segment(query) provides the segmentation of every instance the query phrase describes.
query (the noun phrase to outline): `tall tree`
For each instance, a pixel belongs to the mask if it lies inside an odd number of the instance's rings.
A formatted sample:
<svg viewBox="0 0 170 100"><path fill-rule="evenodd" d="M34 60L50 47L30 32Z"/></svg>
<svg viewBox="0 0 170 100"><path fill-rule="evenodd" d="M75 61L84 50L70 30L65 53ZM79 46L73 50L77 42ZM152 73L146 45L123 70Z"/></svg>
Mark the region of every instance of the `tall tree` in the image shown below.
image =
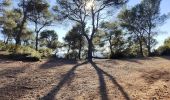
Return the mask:
<svg viewBox="0 0 170 100"><path fill-rule="evenodd" d="M43 43L43 45L47 45L45 46L52 49L56 49L58 45L58 37L57 33L53 30L45 30L41 32L40 35L40 39Z"/></svg>
<svg viewBox="0 0 170 100"><path fill-rule="evenodd" d="M2 32L5 37L6 35L6 39L5 43L8 43L9 39L12 39L13 38L15 34L14 35L15 31L15 27L16 28L21 15L21 13L14 9L14 10L5 11L3 15L4 19L3 17L3 25L2 30L3 28Z"/></svg>
<svg viewBox="0 0 170 100"><path fill-rule="evenodd" d="M117 7L125 3L128 0L57 0L57 4L54 10L60 15L62 16L58 18L67 18L80 24L81 26L81 30L82 34L86 39L88 42L88 60L90 61L92 60L93 42L92 43L95 33L96 35L101 18L102 11L109 7L113 6L114 8L115 6ZM87 24L85 23L90 23L91 27L90 33L88 35L85 31L87 27Z"/></svg>
<svg viewBox="0 0 170 100"><path fill-rule="evenodd" d="M21 45L21 39L22 33L27 21L28 17L28 11L27 11L29 7L28 6L28 5L30 1L31 0L20 0L18 6L20 8L18 8L22 14L20 21L20 24L19 22L17 26L18 30L16 34L16 45Z"/></svg>
<svg viewBox="0 0 170 100"><path fill-rule="evenodd" d="M140 48L141 54L143 50L142 45L145 45L147 49L148 53L148 56L151 56L151 51L152 47L156 44L156 40L154 38L155 35L157 35L157 32L154 30L158 27L156 26L162 25L165 20L166 20L168 16L166 15L160 15L160 4L162 0L142 0L140 4L136 5L136 6L129 10L125 10L124 13L119 16L121 20L125 22L124 25L132 34L132 32L135 33L137 38L138 38L140 46Z"/></svg>
<svg viewBox="0 0 170 100"><path fill-rule="evenodd" d="M35 38L36 42L35 44L36 50L38 50L38 46L39 42L38 44L39 38L39 34L42 29L47 26L51 25L52 21L50 12L49 11L49 6L46 0L31 0L28 6L28 8L27 12L29 16L29 20L35 24L35 26L36 40Z"/></svg>
<svg viewBox="0 0 170 100"><path fill-rule="evenodd" d="M11 0L0 0L0 28L3 23L3 18L4 20L3 14L5 10L6 7L10 6L11 2Z"/></svg>
<svg viewBox="0 0 170 100"><path fill-rule="evenodd" d="M64 42L65 40L67 47L68 45L68 49L67 56L69 56L70 51L71 49L73 53L76 53L78 49L78 56L73 57L76 58L81 59L82 50L84 45L85 45L85 40L83 36L81 34L81 29L79 24L78 24L72 28L66 35L64 39ZM70 57L66 57L68 58Z"/></svg>
<svg viewBox="0 0 170 100"><path fill-rule="evenodd" d="M125 42L124 35L121 29L120 28L118 23L116 22L108 23L110 22L105 22L101 24L101 27L104 32L105 32L105 36L104 36L102 41L106 43L108 42L110 51L110 57L108 58L117 58L123 56L123 51L124 51L126 47L125 46Z"/></svg>
<svg viewBox="0 0 170 100"><path fill-rule="evenodd" d="M124 27L127 31L134 39L135 40L137 40L139 45L140 56L144 56L143 51L143 46L144 44L143 43L145 38L144 33L146 32L142 29L145 27L145 23L143 17L142 18L140 14L141 12L142 6L139 4L137 5L131 9L130 10L126 9L125 9L121 12L120 13L118 16L122 27Z"/></svg>
<svg viewBox="0 0 170 100"><path fill-rule="evenodd" d="M166 18L166 16L164 15L160 15L160 4L162 0L143 0L141 3L142 9L140 14L143 18L146 25L143 29L144 29L147 36L146 40L146 44L148 51L148 56L151 56L152 42L153 44L154 39L153 37L158 33L155 30L155 28L159 25L163 23Z"/></svg>

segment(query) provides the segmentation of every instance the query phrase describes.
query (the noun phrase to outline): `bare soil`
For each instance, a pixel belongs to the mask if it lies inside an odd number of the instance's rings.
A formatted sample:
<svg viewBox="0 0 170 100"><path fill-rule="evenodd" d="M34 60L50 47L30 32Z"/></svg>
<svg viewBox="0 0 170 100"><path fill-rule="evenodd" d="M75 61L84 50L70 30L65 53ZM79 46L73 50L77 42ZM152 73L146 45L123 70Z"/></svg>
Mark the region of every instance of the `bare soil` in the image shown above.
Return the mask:
<svg viewBox="0 0 170 100"><path fill-rule="evenodd" d="M61 60L53 60L55 59L40 61L42 62L28 62L5 60L0 57L0 100L170 100L170 61L169 57L152 57L154 58L136 59L112 60L94 60L94 62L81 62Z"/></svg>

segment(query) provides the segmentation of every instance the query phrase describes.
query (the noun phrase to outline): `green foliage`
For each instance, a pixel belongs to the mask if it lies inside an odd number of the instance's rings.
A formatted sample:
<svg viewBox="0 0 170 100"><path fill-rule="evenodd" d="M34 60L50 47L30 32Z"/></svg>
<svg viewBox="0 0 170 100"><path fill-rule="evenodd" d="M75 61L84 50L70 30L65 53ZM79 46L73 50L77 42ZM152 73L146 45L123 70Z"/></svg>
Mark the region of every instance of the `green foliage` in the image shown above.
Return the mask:
<svg viewBox="0 0 170 100"><path fill-rule="evenodd" d="M18 60L25 60L29 59L32 60L36 60L36 61L41 59L41 53L40 53L34 49L30 47L26 46L19 46L18 44L17 48L14 44L6 44L2 42L0 42L0 50L7 51L12 53L10 56L10 58Z"/></svg>
<svg viewBox="0 0 170 100"><path fill-rule="evenodd" d="M78 52L74 51L68 53L64 56L68 59L70 59L77 60L78 58Z"/></svg>
<svg viewBox="0 0 170 100"><path fill-rule="evenodd" d="M41 59L41 54L37 51L36 50L26 46L17 46L17 48L15 50L14 54L21 55L25 55L25 57L37 58L35 59L39 60Z"/></svg>
<svg viewBox="0 0 170 100"><path fill-rule="evenodd" d="M0 41L0 50L3 51L5 50L5 43L4 43Z"/></svg>
<svg viewBox="0 0 170 100"><path fill-rule="evenodd" d="M52 51L54 50L47 48L42 48L40 49L39 50L39 51L42 57L45 58L52 56Z"/></svg>
<svg viewBox="0 0 170 100"><path fill-rule="evenodd" d="M36 40L35 44L36 50L38 50L39 44L39 32L45 27L51 25L53 17L52 16L49 10L49 5L47 1L48 0L28 0L30 1L26 1L28 2L27 9L28 18L30 21L30 22L34 23L35 27L34 25L35 29L34 28L36 35L35 40Z"/></svg>
<svg viewBox="0 0 170 100"><path fill-rule="evenodd" d="M6 7L10 6L11 2L11 0L0 0L0 13L4 11L5 7Z"/></svg>
<svg viewBox="0 0 170 100"><path fill-rule="evenodd" d="M169 38L164 41L164 45L159 47L158 50L159 54L162 55L170 55L170 38Z"/></svg>
<svg viewBox="0 0 170 100"><path fill-rule="evenodd" d="M40 33L40 39L42 43L39 45L44 46L45 45L47 47L51 49L56 49L57 48L59 44L58 40L58 36L56 32L53 30L44 30L44 31Z"/></svg>
<svg viewBox="0 0 170 100"><path fill-rule="evenodd" d="M15 48L15 45L11 44L6 44L2 42L0 42L0 49L1 51L5 51L14 52Z"/></svg>
<svg viewBox="0 0 170 100"><path fill-rule="evenodd" d="M66 56L69 60L70 59L78 57L80 60L81 58L81 52L83 48L83 47L85 44L85 39L82 34L81 32L81 28L79 24L78 24L72 28L66 35L64 38L65 44L65 45L68 49L68 51ZM78 53L79 56L77 56ZM70 52L71 50L71 54ZM75 57L72 57L73 56Z"/></svg>
<svg viewBox="0 0 170 100"><path fill-rule="evenodd" d="M121 30L118 22L111 22L113 23L107 22L103 22L101 25L101 27L105 34L102 36L101 36L102 38L101 39L105 44L109 44L110 53L109 58L121 58L125 56L124 51L125 53L126 48L125 46L126 44L124 36L125 35L122 30Z"/></svg>

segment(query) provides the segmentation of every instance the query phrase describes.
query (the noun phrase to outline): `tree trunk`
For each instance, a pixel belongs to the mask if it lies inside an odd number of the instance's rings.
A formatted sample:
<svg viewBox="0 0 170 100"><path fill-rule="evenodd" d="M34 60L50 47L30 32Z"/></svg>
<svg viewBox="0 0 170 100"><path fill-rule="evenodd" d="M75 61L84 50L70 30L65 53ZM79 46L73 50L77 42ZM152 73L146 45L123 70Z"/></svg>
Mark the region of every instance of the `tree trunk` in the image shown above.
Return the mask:
<svg viewBox="0 0 170 100"><path fill-rule="evenodd" d="M142 42L143 41L139 40L140 52L140 56L143 57L144 57L143 51Z"/></svg>
<svg viewBox="0 0 170 100"><path fill-rule="evenodd" d="M151 34L151 29L149 29L148 38L148 47L147 45L148 51L148 56L151 56L151 39L150 32Z"/></svg>
<svg viewBox="0 0 170 100"><path fill-rule="evenodd" d="M21 43L20 34L18 32L16 39L16 45L21 45Z"/></svg>
<svg viewBox="0 0 170 100"><path fill-rule="evenodd" d="M92 52L93 46L92 39L89 39L88 42L88 61L92 61Z"/></svg>
<svg viewBox="0 0 170 100"><path fill-rule="evenodd" d="M36 42L35 47L36 45L36 51L38 51L38 36L39 32L36 32Z"/></svg>
<svg viewBox="0 0 170 100"><path fill-rule="evenodd" d="M67 59L69 59L69 55L70 49L70 45L69 45L67 53Z"/></svg>
<svg viewBox="0 0 170 100"><path fill-rule="evenodd" d="M109 41L110 47L109 45L110 51L110 57L108 58L112 58L113 57L113 53L111 40L111 36L109 37Z"/></svg>
<svg viewBox="0 0 170 100"><path fill-rule="evenodd" d="M21 45L21 36L24 26L24 25L26 21L26 14L25 12L24 17L22 21L21 26L19 28L19 32L17 33L16 40L16 45Z"/></svg>
<svg viewBox="0 0 170 100"><path fill-rule="evenodd" d="M79 43L80 41L79 49L79 53L78 54L79 60L81 60L81 56L82 44L81 46L82 42L81 44L82 41L80 39Z"/></svg>

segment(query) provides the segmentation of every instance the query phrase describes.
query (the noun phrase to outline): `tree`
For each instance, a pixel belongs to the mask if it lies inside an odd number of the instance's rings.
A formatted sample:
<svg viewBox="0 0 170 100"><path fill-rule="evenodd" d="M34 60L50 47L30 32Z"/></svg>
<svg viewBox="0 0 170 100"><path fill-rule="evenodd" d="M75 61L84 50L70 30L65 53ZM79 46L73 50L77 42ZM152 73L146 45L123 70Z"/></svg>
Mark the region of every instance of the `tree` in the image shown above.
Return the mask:
<svg viewBox="0 0 170 100"><path fill-rule="evenodd" d="M0 13L4 11L4 8L10 5L11 4L11 0L0 0Z"/></svg>
<svg viewBox="0 0 170 100"><path fill-rule="evenodd" d="M45 27L51 25L52 22L51 15L48 9L49 7L49 6L46 0L31 0L29 3L27 13L28 11L29 20L35 24L35 26L36 40L35 38L36 42L35 44L36 50L38 50L39 32Z"/></svg>
<svg viewBox="0 0 170 100"><path fill-rule="evenodd" d="M140 56L144 56L143 51L143 45L145 38L144 33L146 32L142 29L145 27L145 22L142 20L144 20L142 16L141 18L140 12L141 13L142 6L139 4L137 5L131 9L130 10L126 9L125 9L121 12L120 13L118 16L122 27L126 29L127 29L127 31L133 38L133 39L138 41L139 46Z"/></svg>
<svg viewBox="0 0 170 100"><path fill-rule="evenodd" d="M58 37L57 33L53 30L45 30L41 32L40 35L40 40L44 43L41 45L47 45L45 46L51 49L56 49L58 45Z"/></svg>
<svg viewBox="0 0 170 100"><path fill-rule="evenodd" d="M10 0L0 0L0 27L3 23L3 18L4 20L3 14L5 10L6 7L10 6L11 2Z"/></svg>
<svg viewBox="0 0 170 100"><path fill-rule="evenodd" d="M28 45L33 46L32 44L34 40L34 36L33 31L25 27L23 30L21 38L22 42L23 40L23 45L28 46Z"/></svg>
<svg viewBox="0 0 170 100"><path fill-rule="evenodd" d="M170 38L167 38L164 42L164 44L157 49L160 55L164 55L165 56L170 55Z"/></svg>
<svg viewBox="0 0 170 100"><path fill-rule="evenodd" d="M93 42L92 43L95 33L96 35L101 18L101 14L103 10L107 10L105 9L112 6L116 6L117 7L125 3L128 0L57 0L57 5L54 9L58 14L60 19L61 18L68 18L68 19L78 23L81 25L81 32L82 34L86 39L88 43L88 60L90 61L92 60ZM87 24L85 23L90 23L91 25L90 33L88 35L85 31L87 27Z"/></svg>
<svg viewBox="0 0 170 100"><path fill-rule="evenodd" d="M13 38L15 34L13 33L15 33L15 29L17 26L18 21L20 18L21 14L16 10L8 10L10 11L5 11L3 15L4 19L3 17L3 23L2 30L3 28L2 32L3 34L6 38L5 43L7 44L10 38L11 40Z"/></svg>
<svg viewBox="0 0 170 100"><path fill-rule="evenodd" d="M85 40L83 36L81 34L81 29L79 24L78 24L72 28L66 35L64 39L64 42L65 40L67 47L68 45L67 58L71 58L69 57L70 51L71 49L73 53L77 53L77 49L78 51L78 55L73 57L75 58L76 60L76 58L81 59L82 49L85 44Z"/></svg>
<svg viewBox="0 0 170 100"><path fill-rule="evenodd" d="M28 11L27 11L29 7L28 6L28 5L30 1L31 0L20 0L19 4L18 5L19 8L17 9L21 12L21 16L22 15L20 20L17 26L18 32L17 30L16 37L16 45L21 45L21 39L22 33L28 18Z"/></svg>
<svg viewBox="0 0 170 100"><path fill-rule="evenodd" d="M151 56L151 50L154 45L155 47L156 41L154 38L155 35L157 35L157 32L154 30L158 27L156 26L162 25L165 20L167 19L168 15L160 15L160 6L161 0L142 0L140 4L136 5L136 6L129 10L125 10L123 13L125 14L120 14L119 18L120 16L121 21L124 21L123 26L124 26L132 33L136 34L137 39L139 40L141 54L143 50L142 45L146 46L148 52L148 56Z"/></svg>
<svg viewBox="0 0 170 100"><path fill-rule="evenodd" d="M105 32L105 36L103 37L102 42L104 42L106 45L108 42L110 51L110 57L108 58L116 58L121 57L123 56L123 52L125 49L125 42L124 35L122 31L119 26L118 22L114 22L110 23L109 22L105 22L101 24L101 27L104 32Z"/></svg>
<svg viewBox="0 0 170 100"><path fill-rule="evenodd" d="M162 0L143 0L141 3L142 9L141 13L140 13L144 20L142 21L144 21L146 25L143 29L145 30L146 36L147 37L146 40L146 44L148 51L148 56L151 56L151 50L154 42L152 41L155 41L153 37L158 33L154 30L156 27L164 22L167 16L165 15L160 15L160 4Z"/></svg>

